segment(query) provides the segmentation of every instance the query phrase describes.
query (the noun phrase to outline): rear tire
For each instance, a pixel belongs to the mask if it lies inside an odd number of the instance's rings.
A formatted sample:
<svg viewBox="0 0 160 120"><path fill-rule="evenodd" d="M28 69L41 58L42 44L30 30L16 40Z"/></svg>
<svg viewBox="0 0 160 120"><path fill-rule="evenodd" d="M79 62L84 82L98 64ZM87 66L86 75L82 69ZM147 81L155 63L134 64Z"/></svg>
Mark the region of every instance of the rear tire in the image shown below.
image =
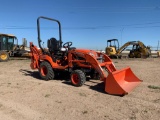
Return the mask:
<svg viewBox="0 0 160 120"><path fill-rule="evenodd" d="M39 73L42 79L46 80L46 81L54 79L54 75L55 77L54 72L51 66L48 62L44 61L42 62L41 62L39 70Z"/></svg>
<svg viewBox="0 0 160 120"><path fill-rule="evenodd" d="M138 53L136 57L137 58L141 58L142 57L141 53Z"/></svg>
<svg viewBox="0 0 160 120"><path fill-rule="evenodd" d="M130 58L134 58L135 57L133 53L129 53L128 57Z"/></svg>
<svg viewBox="0 0 160 120"><path fill-rule="evenodd" d="M2 51L0 51L0 62L5 62L9 60L9 56L8 52Z"/></svg>
<svg viewBox="0 0 160 120"><path fill-rule="evenodd" d="M73 72L72 70L71 77L71 82L74 86L79 87L83 85L86 81L86 77L83 71L79 70L74 70Z"/></svg>

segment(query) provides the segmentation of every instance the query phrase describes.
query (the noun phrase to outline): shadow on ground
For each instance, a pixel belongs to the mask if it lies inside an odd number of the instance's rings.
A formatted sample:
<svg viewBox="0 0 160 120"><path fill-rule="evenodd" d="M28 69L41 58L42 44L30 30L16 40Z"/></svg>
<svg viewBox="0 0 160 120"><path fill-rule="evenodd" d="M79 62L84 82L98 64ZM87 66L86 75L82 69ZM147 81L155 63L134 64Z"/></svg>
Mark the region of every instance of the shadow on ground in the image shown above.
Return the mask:
<svg viewBox="0 0 160 120"><path fill-rule="evenodd" d="M38 71L31 71L24 69L22 69L18 70L26 76L30 76L37 79L41 79L41 78Z"/></svg>
<svg viewBox="0 0 160 120"><path fill-rule="evenodd" d="M96 85L89 85L86 83L83 85L90 87L88 88L98 92L105 94L106 94L110 95L109 94L105 92L105 86L104 82L101 82L101 83L90 80L91 79L87 77L86 82L90 82L95 84L96 82ZM63 84L64 84L68 85L73 86L70 81L70 74L68 73L63 72L61 73L56 73L55 78L55 80L61 80ZM18 71L22 72L25 76L30 76L39 80L44 80L42 79L41 78L38 71L32 71L25 69L21 69Z"/></svg>
<svg viewBox="0 0 160 120"><path fill-rule="evenodd" d="M37 79L43 80L40 76L38 71L32 71L25 69L20 69L19 71L25 75L26 76L30 76ZM55 71L55 80L64 80L69 81L70 78L69 75L63 72L61 73L56 73Z"/></svg>
<svg viewBox="0 0 160 120"><path fill-rule="evenodd" d="M95 91L106 94L105 90L105 86L104 82L100 82L102 83L97 83L97 84L93 86L89 86L89 88ZM96 83L94 81L90 81L88 82L93 82Z"/></svg>

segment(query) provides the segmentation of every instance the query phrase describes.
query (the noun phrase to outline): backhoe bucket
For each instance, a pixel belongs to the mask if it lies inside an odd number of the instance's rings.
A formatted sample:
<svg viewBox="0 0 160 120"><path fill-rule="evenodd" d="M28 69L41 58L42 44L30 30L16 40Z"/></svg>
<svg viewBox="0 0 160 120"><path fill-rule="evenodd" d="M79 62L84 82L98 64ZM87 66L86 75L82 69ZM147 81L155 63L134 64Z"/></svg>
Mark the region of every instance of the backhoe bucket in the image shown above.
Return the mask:
<svg viewBox="0 0 160 120"><path fill-rule="evenodd" d="M119 95L123 95L127 94L138 85L142 82L139 78L136 77L129 67L126 68L121 70L117 70L113 72L109 73L109 74L106 79L105 84L105 91L110 94Z"/></svg>

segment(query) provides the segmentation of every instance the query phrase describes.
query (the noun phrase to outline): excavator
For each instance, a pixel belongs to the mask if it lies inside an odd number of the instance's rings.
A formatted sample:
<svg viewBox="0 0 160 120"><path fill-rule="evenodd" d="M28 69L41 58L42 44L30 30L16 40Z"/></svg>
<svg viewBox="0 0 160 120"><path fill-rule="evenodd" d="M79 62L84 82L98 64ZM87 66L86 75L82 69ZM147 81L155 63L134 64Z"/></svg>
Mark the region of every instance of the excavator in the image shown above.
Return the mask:
<svg viewBox="0 0 160 120"><path fill-rule="evenodd" d="M0 33L0 62L8 61L11 56L16 57L24 56L29 57L29 53L30 55L29 51L25 50L25 46L23 45L18 45L18 40L16 36L12 34L8 34Z"/></svg>
<svg viewBox="0 0 160 120"><path fill-rule="evenodd" d="M121 52L127 48L128 46L132 45L132 51L131 49L128 55L129 58L138 58L145 57L145 58L150 56L151 54L150 46L149 48L147 45L147 47L140 41L130 41L126 43L121 47L119 49L119 44L118 39L109 39L111 40L107 40L107 46L105 50L105 52L109 57L114 58L121 58L122 54L121 56Z"/></svg>
<svg viewBox="0 0 160 120"><path fill-rule="evenodd" d="M73 86L79 87L85 84L86 80L86 77L92 77L99 76L99 81L100 79L104 85L105 83L105 92L109 94L123 96L127 94L131 91L142 82L132 71L129 67L119 70L117 70L113 62L112 61L106 54L87 49L79 49L75 47L72 47L72 42L67 42L63 44L62 40L61 31L61 25L59 21L55 19L42 16L41 16L37 18L38 43L39 47L37 47L32 43L34 42L30 42L31 60L31 61L30 65L31 69L37 69L41 78L42 79L47 81L48 80L52 80L56 78L55 76L57 73L61 73L65 71L70 77L70 81ZM40 20L43 19L55 22L58 24L59 38L57 39L53 37L49 38L47 42L48 51L44 50L44 47L42 47L42 41L40 35ZM39 48L41 49L41 53L39 49Z"/></svg>

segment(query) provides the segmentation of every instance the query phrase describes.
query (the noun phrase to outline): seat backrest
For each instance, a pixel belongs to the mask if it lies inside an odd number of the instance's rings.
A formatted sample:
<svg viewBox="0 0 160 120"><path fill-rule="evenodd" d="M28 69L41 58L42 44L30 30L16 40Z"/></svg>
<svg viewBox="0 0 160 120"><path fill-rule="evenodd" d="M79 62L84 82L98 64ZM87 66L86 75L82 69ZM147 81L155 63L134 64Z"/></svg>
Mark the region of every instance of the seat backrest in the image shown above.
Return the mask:
<svg viewBox="0 0 160 120"><path fill-rule="evenodd" d="M48 47L50 52L59 51L60 50L59 41L54 38L52 38L48 40L47 45Z"/></svg>

